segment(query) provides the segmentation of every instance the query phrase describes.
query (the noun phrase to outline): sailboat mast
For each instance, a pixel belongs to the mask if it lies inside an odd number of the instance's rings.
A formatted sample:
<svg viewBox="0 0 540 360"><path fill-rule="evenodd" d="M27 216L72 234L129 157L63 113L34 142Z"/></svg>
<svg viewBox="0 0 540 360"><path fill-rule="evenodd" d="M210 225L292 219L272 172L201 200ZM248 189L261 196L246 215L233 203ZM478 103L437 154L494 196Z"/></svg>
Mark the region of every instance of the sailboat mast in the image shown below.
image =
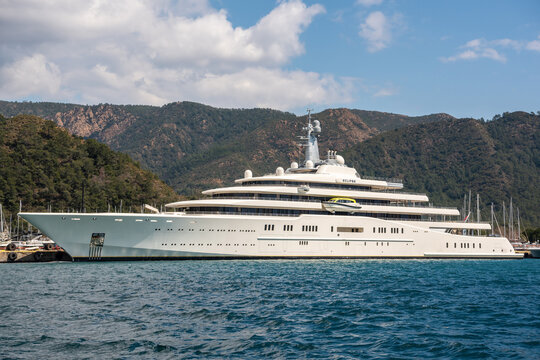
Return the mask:
<svg viewBox="0 0 540 360"><path fill-rule="evenodd" d="M494 206L492 201L491 206L491 235L494 235Z"/></svg>
<svg viewBox="0 0 540 360"><path fill-rule="evenodd" d="M480 221L480 214L479 199L479 195L477 192L477 223L481 222Z"/></svg>
<svg viewBox="0 0 540 360"><path fill-rule="evenodd" d="M513 238L514 236L514 230L513 207L513 201L512 196L510 200L509 215L509 221L510 237Z"/></svg>
<svg viewBox="0 0 540 360"><path fill-rule="evenodd" d="M467 210L466 203L466 193L464 196L463 207L462 212L463 210L463 219L465 220L467 216L466 211Z"/></svg>
<svg viewBox="0 0 540 360"><path fill-rule="evenodd" d="M517 208L517 216L518 232L518 240L521 240L521 236L520 221L519 212L519 208Z"/></svg>
<svg viewBox="0 0 540 360"><path fill-rule="evenodd" d="M503 236L506 237L506 212L505 203L503 200L503 234L504 232Z"/></svg>
<svg viewBox="0 0 540 360"><path fill-rule="evenodd" d="M469 190L468 208L468 215L471 214L471 190Z"/></svg>

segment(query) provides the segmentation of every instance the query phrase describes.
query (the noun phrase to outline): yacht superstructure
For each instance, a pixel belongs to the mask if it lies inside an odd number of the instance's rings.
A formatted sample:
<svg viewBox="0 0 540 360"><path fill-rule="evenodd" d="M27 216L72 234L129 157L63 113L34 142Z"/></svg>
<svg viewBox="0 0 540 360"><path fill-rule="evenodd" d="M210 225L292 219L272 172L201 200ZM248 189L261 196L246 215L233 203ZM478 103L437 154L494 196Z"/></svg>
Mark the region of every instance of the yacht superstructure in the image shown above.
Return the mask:
<svg viewBox="0 0 540 360"><path fill-rule="evenodd" d="M305 136L301 137L305 151L304 163L292 162L288 170L278 167L274 174L254 177L250 170L245 170L244 177L235 181L235 186L205 190L206 198L167 204L165 213L149 207L152 213L23 213L19 214L65 249L76 260L165 259L206 258L464 258L520 258L506 238L489 236L490 224L464 222L456 208L439 208L430 205L427 195L402 192L403 184L400 180L361 177L354 168L346 166L344 158L333 151L329 151L325 159L319 158L318 137L321 132L320 122L308 116L308 124L303 129Z"/></svg>

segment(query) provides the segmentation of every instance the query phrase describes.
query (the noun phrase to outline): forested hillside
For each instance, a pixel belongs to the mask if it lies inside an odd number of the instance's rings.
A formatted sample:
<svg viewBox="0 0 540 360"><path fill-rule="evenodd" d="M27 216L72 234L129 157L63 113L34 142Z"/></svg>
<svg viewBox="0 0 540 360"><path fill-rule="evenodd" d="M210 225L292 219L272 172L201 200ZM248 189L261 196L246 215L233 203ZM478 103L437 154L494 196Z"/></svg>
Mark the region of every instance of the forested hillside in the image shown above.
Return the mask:
<svg viewBox="0 0 540 360"><path fill-rule="evenodd" d="M71 133L86 138L93 138L109 145L112 149L127 153L144 167L153 171L162 179L181 193L194 195L204 188L231 182L243 173L247 166L257 171L265 172L273 170L277 164L289 163L291 158L298 159L299 151L295 144L306 117L297 117L293 114L269 109L222 109L191 102L177 102L158 107L152 106L103 104L91 106L68 104L0 101L0 113L7 117L23 113L39 115L54 121ZM321 148L344 149L383 131L413 124L453 118L445 113L416 117L372 111L341 109L329 109L313 116L323 123L324 131Z"/></svg>
<svg viewBox="0 0 540 360"><path fill-rule="evenodd" d="M406 190L428 193L434 204L461 207L464 195L469 189L480 194L486 217L489 203L493 201L498 207L512 196L519 207L524 220L533 225L540 225L540 137L539 132L540 116L524 112L506 113L487 122L473 119L456 119L446 114L438 114L416 117L370 111L342 109L329 109L313 116L321 121L323 131L319 141L322 157L328 148L337 150L344 155L348 166L355 166L361 175L400 177L404 179ZM94 138L128 154L146 168L152 170L182 195L199 196L199 192L207 188L233 184L233 180L243 176L244 169L250 169L257 175L273 172L277 166L287 167L291 161L302 160L301 149L295 145L306 121L305 117L268 109L220 109L189 102L172 103L162 107L129 105L122 106L105 104L92 106L85 106L69 104L0 102L0 113L14 114L20 112L38 113L52 119L72 133L88 138ZM77 183L67 192L71 197L65 202L76 208L80 202L82 184ZM100 200L99 207L127 196L120 191L115 199L116 187L110 187L104 196L113 200ZM97 144L97 142L76 140L84 144ZM16 183L24 183L25 179L19 178ZM54 203L59 197L49 196ZM20 155L17 161L23 161L24 157Z"/></svg>
<svg viewBox="0 0 540 360"><path fill-rule="evenodd" d="M349 165L356 167L360 174L382 176L396 176L404 179L406 188L414 191L427 192L435 204L446 204L461 208L464 194L471 188L473 194L480 193L485 219L489 218L489 203L494 202L500 211L503 200L508 204L510 196L520 209L522 217L529 225L539 225L540 218L540 116L522 112L513 112L488 122L470 119L456 119L412 126L384 133L348 149L344 154Z"/></svg>
<svg viewBox="0 0 540 360"><path fill-rule="evenodd" d="M9 213L18 211L20 199L24 210L44 210L50 207L54 211L73 209L79 211L84 207L87 211L107 211L109 204L112 209L122 206L125 211L140 209L142 203L161 204L179 199L173 190L148 171L142 169L125 154L112 151L105 145L91 139L85 140L71 135L64 129L58 127L52 121L44 120L35 116L21 115L8 119L0 116L0 202Z"/></svg>

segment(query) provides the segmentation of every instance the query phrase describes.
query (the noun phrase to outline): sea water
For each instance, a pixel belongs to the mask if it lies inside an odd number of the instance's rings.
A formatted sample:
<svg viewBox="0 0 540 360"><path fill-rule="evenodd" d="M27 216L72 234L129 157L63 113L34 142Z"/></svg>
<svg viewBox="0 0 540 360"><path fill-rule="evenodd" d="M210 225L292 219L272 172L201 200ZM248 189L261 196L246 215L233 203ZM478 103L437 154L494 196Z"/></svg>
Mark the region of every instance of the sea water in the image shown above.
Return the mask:
<svg viewBox="0 0 540 360"><path fill-rule="evenodd" d="M0 358L100 358L301 358L305 359L412 358L540 358L540 260L270 260L183 261L0 264Z"/></svg>

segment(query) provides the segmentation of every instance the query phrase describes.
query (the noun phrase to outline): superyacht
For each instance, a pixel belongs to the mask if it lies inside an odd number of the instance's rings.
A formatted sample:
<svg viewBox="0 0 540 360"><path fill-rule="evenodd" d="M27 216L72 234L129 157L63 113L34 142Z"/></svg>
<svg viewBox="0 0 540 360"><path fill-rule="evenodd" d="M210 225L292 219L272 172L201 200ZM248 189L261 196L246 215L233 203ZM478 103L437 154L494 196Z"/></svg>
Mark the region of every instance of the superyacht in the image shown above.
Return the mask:
<svg viewBox="0 0 540 360"><path fill-rule="evenodd" d="M302 145L306 151L303 163L292 162L287 170L279 166L272 175L254 176L250 170L245 171L243 178L237 179L234 186L212 189L204 191L205 198L167 204L163 212L148 205L149 213L20 213L21 216L66 250L75 261L106 260L197 259L246 258L270 259L275 258L522 258L515 251L506 237L490 236L491 224L463 221L457 208L442 208L431 206L427 195L402 192L403 184L400 180L368 178L359 175L355 169L347 166L343 157L334 151L328 151L325 159L321 159L318 148L318 138L321 132L320 122L312 119L308 112L307 125L303 128Z"/></svg>

